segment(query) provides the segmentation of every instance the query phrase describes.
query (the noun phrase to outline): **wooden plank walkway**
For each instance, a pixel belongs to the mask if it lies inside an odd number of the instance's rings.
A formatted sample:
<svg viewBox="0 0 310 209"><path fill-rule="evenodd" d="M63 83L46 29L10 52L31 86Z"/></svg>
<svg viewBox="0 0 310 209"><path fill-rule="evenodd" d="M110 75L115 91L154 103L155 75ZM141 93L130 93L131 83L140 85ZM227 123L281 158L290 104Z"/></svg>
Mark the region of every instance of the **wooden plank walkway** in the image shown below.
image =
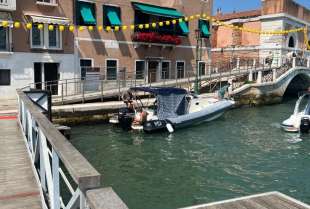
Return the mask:
<svg viewBox="0 0 310 209"><path fill-rule="evenodd" d="M281 193L277 192L271 192L255 195L249 196L228 200L217 202L201 205L184 208L182 209L310 209L310 206L295 199Z"/></svg>
<svg viewBox="0 0 310 209"><path fill-rule="evenodd" d="M39 188L34 175L30 160L22 134L16 120L16 117L7 115L3 116L0 115L0 179L0 209L41 209L41 202Z"/></svg>

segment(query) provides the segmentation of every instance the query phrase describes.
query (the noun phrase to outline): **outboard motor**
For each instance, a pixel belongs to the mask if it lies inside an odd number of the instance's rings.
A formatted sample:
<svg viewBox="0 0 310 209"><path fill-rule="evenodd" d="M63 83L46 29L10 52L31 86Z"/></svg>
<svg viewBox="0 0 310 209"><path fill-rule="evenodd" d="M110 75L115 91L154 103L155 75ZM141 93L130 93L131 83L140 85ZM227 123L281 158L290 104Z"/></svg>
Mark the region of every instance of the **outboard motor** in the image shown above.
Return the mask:
<svg viewBox="0 0 310 209"><path fill-rule="evenodd" d="M122 129L127 131L131 130L131 126L134 119L134 114L135 116L134 110L131 109L126 107L127 108L120 108L118 113L118 117L119 123L122 128Z"/></svg>
<svg viewBox="0 0 310 209"><path fill-rule="evenodd" d="M310 119L307 117L303 117L301 120L300 128L300 132L303 133L309 133L310 127Z"/></svg>

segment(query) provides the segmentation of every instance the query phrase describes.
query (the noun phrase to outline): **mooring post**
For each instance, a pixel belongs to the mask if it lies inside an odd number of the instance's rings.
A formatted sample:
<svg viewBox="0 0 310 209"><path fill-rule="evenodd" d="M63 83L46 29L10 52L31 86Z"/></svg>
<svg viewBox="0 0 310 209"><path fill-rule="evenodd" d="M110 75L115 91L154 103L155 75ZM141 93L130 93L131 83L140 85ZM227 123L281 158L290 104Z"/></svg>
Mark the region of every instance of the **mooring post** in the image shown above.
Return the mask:
<svg viewBox="0 0 310 209"><path fill-rule="evenodd" d="M257 83L262 83L262 71L260 70L259 72L258 70Z"/></svg>
<svg viewBox="0 0 310 209"><path fill-rule="evenodd" d="M237 60L237 69L240 69L240 57L238 57Z"/></svg>
<svg viewBox="0 0 310 209"><path fill-rule="evenodd" d="M310 68L310 57L308 57L307 60L307 68Z"/></svg>

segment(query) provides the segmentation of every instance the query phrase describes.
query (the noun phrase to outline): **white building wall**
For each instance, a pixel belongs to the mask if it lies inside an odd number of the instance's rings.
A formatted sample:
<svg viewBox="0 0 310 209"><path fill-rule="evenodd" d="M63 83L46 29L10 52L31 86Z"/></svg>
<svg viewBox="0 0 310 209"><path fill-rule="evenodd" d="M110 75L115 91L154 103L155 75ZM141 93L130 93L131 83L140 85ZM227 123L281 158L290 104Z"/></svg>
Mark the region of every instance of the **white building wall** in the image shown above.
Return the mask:
<svg viewBox="0 0 310 209"><path fill-rule="evenodd" d="M62 54L40 53L21 53L17 52L10 54L0 54L0 69L11 69L11 86L0 86L0 99L16 99L16 88L22 88L34 82L34 62L45 63L59 63L59 68L60 80L65 79L70 79L78 77L80 72L74 66L74 54Z"/></svg>

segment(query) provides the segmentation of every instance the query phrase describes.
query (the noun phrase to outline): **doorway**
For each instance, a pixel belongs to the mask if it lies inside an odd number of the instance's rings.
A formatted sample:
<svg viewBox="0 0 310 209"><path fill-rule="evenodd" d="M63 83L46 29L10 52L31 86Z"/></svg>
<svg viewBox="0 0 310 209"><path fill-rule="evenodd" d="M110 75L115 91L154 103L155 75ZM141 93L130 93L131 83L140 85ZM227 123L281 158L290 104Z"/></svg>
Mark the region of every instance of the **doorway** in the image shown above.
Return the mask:
<svg viewBox="0 0 310 209"><path fill-rule="evenodd" d="M41 91L42 87L42 63L34 63L34 77L35 89L40 89Z"/></svg>
<svg viewBox="0 0 310 209"><path fill-rule="evenodd" d="M148 61L148 82L151 83L156 82L157 80L157 76L159 69L159 61Z"/></svg>
<svg viewBox="0 0 310 209"><path fill-rule="evenodd" d="M58 93L58 83L59 77L58 68L59 64L57 63L44 63L44 81L46 85L46 90L52 91L51 92L52 95L57 95Z"/></svg>

